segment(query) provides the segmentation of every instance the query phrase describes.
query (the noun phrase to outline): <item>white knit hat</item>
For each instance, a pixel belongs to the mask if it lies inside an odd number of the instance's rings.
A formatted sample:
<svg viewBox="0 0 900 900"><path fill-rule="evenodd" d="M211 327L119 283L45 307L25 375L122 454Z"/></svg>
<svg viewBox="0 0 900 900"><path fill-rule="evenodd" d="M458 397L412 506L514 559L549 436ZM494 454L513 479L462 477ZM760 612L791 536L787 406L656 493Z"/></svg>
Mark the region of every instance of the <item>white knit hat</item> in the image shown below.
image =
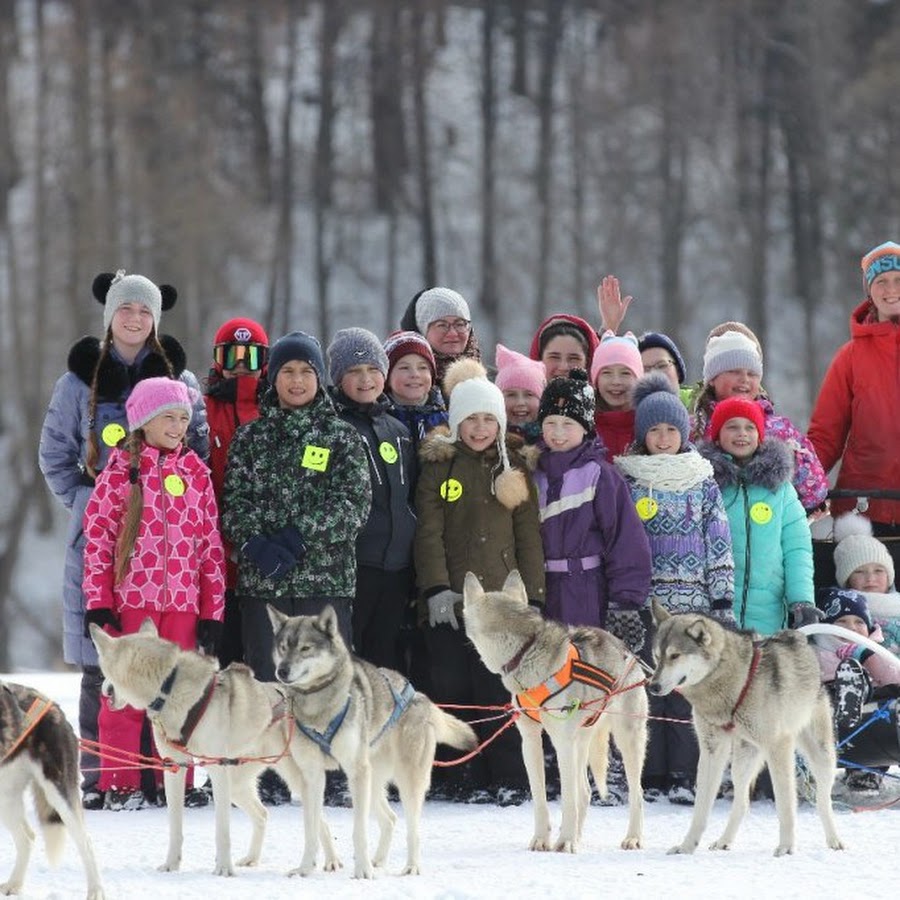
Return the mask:
<svg viewBox="0 0 900 900"><path fill-rule="evenodd" d="M434 287L422 293L415 302L415 317L417 328L424 335L432 322L445 317L461 318L471 322L469 306L463 296L456 291L445 287Z"/></svg>
<svg viewBox="0 0 900 900"><path fill-rule="evenodd" d="M857 568L869 564L883 565L887 573L889 587L895 583L895 570L892 556L883 543L872 535L872 526L868 519L854 512L850 512L838 517L834 524L834 539L836 543L834 554L837 582L842 587L846 586L850 576Z"/></svg>
<svg viewBox="0 0 900 900"><path fill-rule="evenodd" d="M726 331L725 333L709 338L704 355L703 381L706 385L721 373L735 369L747 369L761 377L763 372L762 359L755 343L742 333L735 331Z"/></svg>

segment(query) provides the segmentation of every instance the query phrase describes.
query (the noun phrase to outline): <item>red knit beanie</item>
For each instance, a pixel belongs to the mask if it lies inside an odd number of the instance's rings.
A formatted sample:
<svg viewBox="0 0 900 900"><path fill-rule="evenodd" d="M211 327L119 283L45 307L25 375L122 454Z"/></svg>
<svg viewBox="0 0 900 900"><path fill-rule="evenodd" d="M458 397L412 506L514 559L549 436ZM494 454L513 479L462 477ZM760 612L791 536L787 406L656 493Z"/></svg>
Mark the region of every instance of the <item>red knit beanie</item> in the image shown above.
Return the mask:
<svg viewBox="0 0 900 900"><path fill-rule="evenodd" d="M765 430L765 416L761 405L755 401L734 396L718 402L715 406L711 420L711 440L717 441L722 428L727 421L733 418L744 418L750 420L756 427L760 442L764 440Z"/></svg>

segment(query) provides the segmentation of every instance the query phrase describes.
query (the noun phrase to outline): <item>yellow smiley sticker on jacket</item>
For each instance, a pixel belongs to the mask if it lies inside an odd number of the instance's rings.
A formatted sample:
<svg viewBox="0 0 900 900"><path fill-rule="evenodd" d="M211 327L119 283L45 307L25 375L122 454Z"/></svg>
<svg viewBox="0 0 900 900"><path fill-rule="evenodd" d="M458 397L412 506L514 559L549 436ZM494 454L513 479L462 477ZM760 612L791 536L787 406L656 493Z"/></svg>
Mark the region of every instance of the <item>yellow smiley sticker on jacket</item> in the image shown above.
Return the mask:
<svg viewBox="0 0 900 900"><path fill-rule="evenodd" d="M110 423L102 429L101 437L105 445L109 447L116 447L122 439L126 436L126 432L123 426L118 423Z"/></svg>
<svg viewBox="0 0 900 900"><path fill-rule="evenodd" d="M448 502L455 502L459 500L463 492L463 486L458 480L451 478L443 482L440 487L440 493L442 498Z"/></svg>
<svg viewBox="0 0 900 900"><path fill-rule="evenodd" d="M658 503L652 497L642 497L636 501L635 505L639 518L643 521L647 521L655 517L658 511Z"/></svg>
<svg viewBox="0 0 900 900"><path fill-rule="evenodd" d="M322 472L326 471L328 465L330 454L330 449L311 445L307 445L304 449L301 466L314 471Z"/></svg>
<svg viewBox="0 0 900 900"><path fill-rule="evenodd" d="M398 459L398 452L394 444L386 441L380 443L379 448L379 453L384 462L390 465L396 463Z"/></svg>
<svg viewBox="0 0 900 900"><path fill-rule="evenodd" d="M760 525L764 525L769 523L773 516L773 511L770 505L763 502L757 502L750 507L750 517L753 522Z"/></svg>
<svg viewBox="0 0 900 900"><path fill-rule="evenodd" d="M182 478L175 474L170 474L164 478L164 486L166 491L173 497L180 497L185 493L186 487Z"/></svg>

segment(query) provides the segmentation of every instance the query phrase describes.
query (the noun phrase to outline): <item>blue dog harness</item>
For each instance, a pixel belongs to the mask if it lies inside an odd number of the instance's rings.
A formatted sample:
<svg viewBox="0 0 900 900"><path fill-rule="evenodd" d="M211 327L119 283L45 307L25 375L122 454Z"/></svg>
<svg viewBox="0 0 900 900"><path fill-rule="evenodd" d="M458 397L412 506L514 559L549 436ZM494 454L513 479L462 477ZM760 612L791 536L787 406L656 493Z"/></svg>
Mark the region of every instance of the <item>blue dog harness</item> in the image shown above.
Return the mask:
<svg viewBox="0 0 900 900"><path fill-rule="evenodd" d="M304 724L295 717L295 721L298 728L305 736L316 744L325 755L332 757L332 743L343 723L350 706L350 697L339 711L332 719L324 731L320 732L313 728ZM383 670L379 669L391 692L394 704L391 714L377 734L370 742L370 746L374 746L388 730L396 724L407 708L415 695L415 689L407 678L399 693L394 687Z"/></svg>

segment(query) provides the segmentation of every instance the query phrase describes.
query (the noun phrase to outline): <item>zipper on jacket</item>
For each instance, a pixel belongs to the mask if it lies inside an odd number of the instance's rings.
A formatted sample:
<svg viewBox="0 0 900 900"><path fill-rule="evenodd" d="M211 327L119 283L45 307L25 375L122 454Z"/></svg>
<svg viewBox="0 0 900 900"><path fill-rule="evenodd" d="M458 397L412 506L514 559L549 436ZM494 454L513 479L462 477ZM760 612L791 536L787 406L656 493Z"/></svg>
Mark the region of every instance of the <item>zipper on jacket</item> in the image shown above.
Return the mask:
<svg viewBox="0 0 900 900"><path fill-rule="evenodd" d="M751 520L749 510L749 499L746 484L742 479L741 484L741 490L743 498L746 540L745 543L745 574L741 602L739 623L743 629L746 625L746 614L749 588L751 557Z"/></svg>
<svg viewBox="0 0 900 900"><path fill-rule="evenodd" d="M163 577L164 579L164 589L163 593L164 609L168 610L170 604L169 591L169 558L168 537L167 504L166 493L163 478L163 456L159 454L157 463L158 493L162 500L162 514L164 557Z"/></svg>

